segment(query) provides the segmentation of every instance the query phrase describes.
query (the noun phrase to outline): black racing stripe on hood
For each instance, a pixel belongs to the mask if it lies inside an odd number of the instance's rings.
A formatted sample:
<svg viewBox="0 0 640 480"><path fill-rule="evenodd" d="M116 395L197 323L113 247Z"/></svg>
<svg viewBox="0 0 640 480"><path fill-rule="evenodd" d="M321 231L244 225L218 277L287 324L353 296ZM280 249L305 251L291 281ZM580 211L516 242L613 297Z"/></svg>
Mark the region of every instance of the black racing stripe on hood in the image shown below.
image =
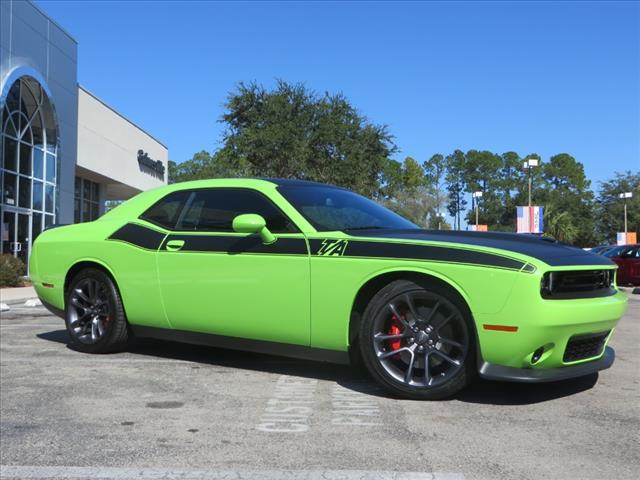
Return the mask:
<svg viewBox="0 0 640 480"><path fill-rule="evenodd" d="M330 240L312 239L310 245L312 255L327 256L333 256L379 258L405 259L468 264L510 269L520 270L525 266L525 262L494 254L464 249L425 245L369 241L349 240L343 244L344 248L335 254L325 254L327 242L334 242Z"/></svg>
<svg viewBox="0 0 640 480"><path fill-rule="evenodd" d="M370 230L346 231L351 237L371 237L397 239L412 241L425 241L446 242L494 248L525 255L542 261L551 266L595 265L614 266L613 262L607 258L554 240L533 235L524 234L493 232L437 231L416 229L412 230L390 230Z"/></svg>

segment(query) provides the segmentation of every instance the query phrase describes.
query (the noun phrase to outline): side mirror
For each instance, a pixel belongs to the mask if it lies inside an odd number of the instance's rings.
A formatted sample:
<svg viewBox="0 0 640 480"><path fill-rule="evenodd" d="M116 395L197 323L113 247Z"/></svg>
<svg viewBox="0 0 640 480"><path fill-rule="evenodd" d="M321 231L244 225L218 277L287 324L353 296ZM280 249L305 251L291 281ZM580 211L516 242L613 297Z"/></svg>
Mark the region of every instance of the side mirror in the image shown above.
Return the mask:
<svg viewBox="0 0 640 480"><path fill-rule="evenodd" d="M273 244L277 239L266 226L266 222L264 218L257 214L242 214L237 216L233 219L232 226L233 230L238 233L255 234L259 234L262 240L263 244Z"/></svg>

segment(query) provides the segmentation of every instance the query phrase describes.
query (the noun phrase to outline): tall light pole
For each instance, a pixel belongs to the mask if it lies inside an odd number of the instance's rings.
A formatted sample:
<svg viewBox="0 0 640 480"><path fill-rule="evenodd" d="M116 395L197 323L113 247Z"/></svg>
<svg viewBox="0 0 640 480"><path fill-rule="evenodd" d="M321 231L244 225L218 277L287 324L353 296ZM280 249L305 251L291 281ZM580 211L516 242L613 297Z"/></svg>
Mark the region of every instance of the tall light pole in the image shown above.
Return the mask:
<svg viewBox="0 0 640 480"><path fill-rule="evenodd" d="M479 218L479 201L478 199L482 197L483 193L482 191L477 191L472 193L472 198L474 199L475 209L475 221L476 231L478 230Z"/></svg>
<svg viewBox="0 0 640 480"><path fill-rule="evenodd" d="M625 238L624 240L626 245L627 239L627 232L628 228L627 217L627 200L628 198L632 198L633 194L632 192L623 192L625 193L620 193L618 196L619 198L624 199L624 229Z"/></svg>
<svg viewBox="0 0 640 480"><path fill-rule="evenodd" d="M532 158L525 161L523 167L528 173L528 201L529 223L529 232L532 233L533 231L533 224L532 201L532 168L539 166L539 159Z"/></svg>

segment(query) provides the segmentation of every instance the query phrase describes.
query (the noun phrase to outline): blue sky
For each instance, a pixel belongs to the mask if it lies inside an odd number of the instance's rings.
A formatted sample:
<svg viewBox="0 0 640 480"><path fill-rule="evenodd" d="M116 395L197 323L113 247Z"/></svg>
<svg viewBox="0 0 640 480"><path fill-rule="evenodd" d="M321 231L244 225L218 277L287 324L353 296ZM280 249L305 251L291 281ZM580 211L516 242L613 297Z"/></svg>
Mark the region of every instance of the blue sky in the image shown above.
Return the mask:
<svg viewBox="0 0 640 480"><path fill-rule="evenodd" d="M536 151L545 158L566 151L584 163L588 176L595 181L609 178L614 170L640 169L640 2L513 2L468 3L370 2L152 2L40 1L36 3L75 37L79 44L79 83L169 146L171 159L181 162L200 149L213 150L218 147L223 126L218 122L226 96L239 81L256 81L272 86L275 78L304 83L319 92L342 92L373 122L387 124L401 150L396 159L410 155L422 162L435 152L447 154L456 149L514 150L523 155Z"/></svg>

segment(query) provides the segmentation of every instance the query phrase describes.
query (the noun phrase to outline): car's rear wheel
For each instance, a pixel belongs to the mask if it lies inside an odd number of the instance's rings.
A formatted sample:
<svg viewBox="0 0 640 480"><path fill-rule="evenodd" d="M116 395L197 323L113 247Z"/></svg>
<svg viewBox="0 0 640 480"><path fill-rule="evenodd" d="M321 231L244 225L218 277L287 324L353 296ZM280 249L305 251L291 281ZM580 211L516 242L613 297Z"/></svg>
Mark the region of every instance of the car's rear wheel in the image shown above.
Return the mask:
<svg viewBox="0 0 640 480"><path fill-rule="evenodd" d="M360 328L359 340L362 357L367 369L380 384L393 394L414 399L439 399L451 396L465 387L473 373L473 357L475 336L467 310L455 296L445 289L436 286L427 289L411 281L399 280L391 283L377 293L366 308Z"/></svg>
<svg viewBox="0 0 640 480"><path fill-rule="evenodd" d="M104 272L98 269L89 268L78 272L71 281L66 296L66 302L65 319L67 330L71 338L71 345L77 350L89 353L107 353L119 351L126 347L128 336L128 325L119 293L112 279Z"/></svg>

